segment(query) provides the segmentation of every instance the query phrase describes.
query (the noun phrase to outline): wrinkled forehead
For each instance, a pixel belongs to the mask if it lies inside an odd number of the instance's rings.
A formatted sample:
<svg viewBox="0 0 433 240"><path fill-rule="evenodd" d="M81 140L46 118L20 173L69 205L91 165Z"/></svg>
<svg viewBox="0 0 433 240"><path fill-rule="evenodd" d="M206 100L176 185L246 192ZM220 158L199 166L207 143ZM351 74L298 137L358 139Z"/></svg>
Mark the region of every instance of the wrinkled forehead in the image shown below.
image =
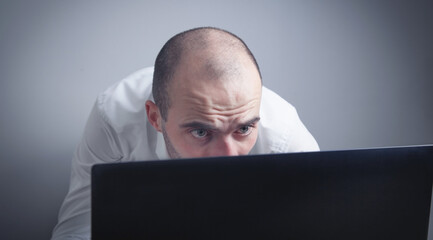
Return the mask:
<svg viewBox="0 0 433 240"><path fill-rule="evenodd" d="M251 119L260 117L261 89L260 83L255 85L253 84L245 85L239 84L243 81L200 81L198 84L180 87L173 92L172 103L168 111L168 119L173 119L180 123L184 123L198 121L223 128L227 128L232 125L237 125Z"/></svg>
<svg viewBox="0 0 433 240"><path fill-rule="evenodd" d="M168 87L168 91L170 102L168 111L171 112L176 112L177 117L184 112L200 112L205 115L220 114L220 115L229 114L229 115L249 109L248 111L259 111L261 96L261 80L260 75L255 65L246 54L235 54L235 52L219 51L217 49L208 47L204 50L195 52L184 56L177 68L171 82Z"/></svg>

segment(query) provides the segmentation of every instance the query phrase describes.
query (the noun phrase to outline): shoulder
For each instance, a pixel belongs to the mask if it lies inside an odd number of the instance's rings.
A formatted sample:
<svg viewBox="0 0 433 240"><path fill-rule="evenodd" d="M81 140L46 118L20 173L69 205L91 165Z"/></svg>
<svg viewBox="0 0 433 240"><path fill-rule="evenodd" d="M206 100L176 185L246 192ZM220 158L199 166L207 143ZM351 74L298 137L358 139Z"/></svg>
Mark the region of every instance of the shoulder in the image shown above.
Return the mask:
<svg viewBox="0 0 433 240"><path fill-rule="evenodd" d="M141 69L116 83L98 95L94 108L91 114L93 117L88 120L89 129L86 128L85 134L94 139L96 146L100 146L103 142L109 148L114 148L122 154L122 161L138 159L143 160L152 159L156 159L154 142L158 133L152 128L147 119L145 104L147 100L153 100L152 93L153 67ZM101 139L103 138L108 139L107 141Z"/></svg>
<svg viewBox="0 0 433 240"><path fill-rule="evenodd" d="M267 127L271 127L277 123L283 124L279 127L286 129L291 127L290 123L297 119L298 115L296 109L289 103L277 94L271 90L263 86L262 91L262 96L260 112L262 126L263 125Z"/></svg>
<svg viewBox="0 0 433 240"><path fill-rule="evenodd" d="M318 146L314 138L304 125L300 119L296 109L289 103L277 94L265 87L263 87L260 114L261 119L259 125L259 137L258 139L256 153L277 153L288 152L311 151L318 150Z"/></svg>
<svg viewBox="0 0 433 240"><path fill-rule="evenodd" d="M148 100L152 100L153 67L149 67L138 70L108 88L103 92L98 95L97 102L97 106L103 118L111 125L115 128L119 128L124 124L143 122L145 113L145 102Z"/></svg>
<svg viewBox="0 0 433 240"><path fill-rule="evenodd" d="M272 110L276 111L280 109L282 106L285 110L289 110L291 112L296 112L295 108L289 103L273 91L263 86L262 89L262 99L261 104L263 112L264 111L272 111Z"/></svg>

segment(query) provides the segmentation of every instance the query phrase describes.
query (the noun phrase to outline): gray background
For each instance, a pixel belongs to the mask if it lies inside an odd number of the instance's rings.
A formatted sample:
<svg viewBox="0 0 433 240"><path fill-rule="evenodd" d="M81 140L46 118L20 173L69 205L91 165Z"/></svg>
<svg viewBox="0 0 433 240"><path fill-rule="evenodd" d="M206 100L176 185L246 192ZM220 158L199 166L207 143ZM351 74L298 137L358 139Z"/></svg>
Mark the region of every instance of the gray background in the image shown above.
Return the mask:
<svg viewBox="0 0 433 240"><path fill-rule="evenodd" d="M17 0L9 1L2 0L0 4L0 227L0 239L46 239L50 237L62 199L67 192L71 157L82 133L86 119L97 94L113 83L139 68L152 65L159 50L168 38L181 31L198 26L217 26L234 32L246 41L260 64L265 84L296 106L301 118L316 138L323 150L362 148L433 143L433 47L433 10L431 1L388 1L380 0L330 1L312 0L282 1L121 1L48 0L30 1Z"/></svg>

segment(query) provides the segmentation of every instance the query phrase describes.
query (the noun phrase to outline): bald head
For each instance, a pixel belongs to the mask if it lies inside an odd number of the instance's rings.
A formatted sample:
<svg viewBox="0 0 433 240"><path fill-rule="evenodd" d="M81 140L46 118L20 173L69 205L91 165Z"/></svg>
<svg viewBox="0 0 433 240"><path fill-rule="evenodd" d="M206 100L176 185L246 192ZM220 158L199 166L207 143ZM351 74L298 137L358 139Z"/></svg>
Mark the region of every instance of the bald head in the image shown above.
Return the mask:
<svg viewBox="0 0 433 240"><path fill-rule="evenodd" d="M156 103L161 113L163 119L167 121L167 113L170 106L170 98L168 92L169 86L180 69L203 77L201 79L211 80L232 79L241 74L244 64L253 64L260 77L260 71L257 63L253 55L246 45L240 38L233 34L224 30L209 27L193 29L180 33L171 38L163 47L159 53L155 63L155 67L152 92Z"/></svg>

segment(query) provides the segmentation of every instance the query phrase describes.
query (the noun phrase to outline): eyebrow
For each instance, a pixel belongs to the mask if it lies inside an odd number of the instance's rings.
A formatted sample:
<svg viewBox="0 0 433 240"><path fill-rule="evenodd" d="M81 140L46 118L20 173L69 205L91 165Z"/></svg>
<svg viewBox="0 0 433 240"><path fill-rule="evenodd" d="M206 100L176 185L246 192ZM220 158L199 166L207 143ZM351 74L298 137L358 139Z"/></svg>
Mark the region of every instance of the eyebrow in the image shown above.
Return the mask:
<svg viewBox="0 0 433 240"><path fill-rule="evenodd" d="M241 126L246 126L254 124L258 122L259 120L260 122L260 117L256 117L244 123L238 124L238 128L243 127Z"/></svg>
<svg viewBox="0 0 433 240"><path fill-rule="evenodd" d="M184 123L186 124L181 124L180 127L184 128L188 128L205 129L209 129L213 130L217 129L213 126L209 124L204 123L196 121L192 121L194 122Z"/></svg>
<svg viewBox="0 0 433 240"><path fill-rule="evenodd" d="M197 121L192 121L194 122L185 123L180 125L181 128L190 128L203 129L216 130L218 129L209 124L204 123ZM243 123L237 125L237 128L254 124L260 120L260 117L254 117L254 118L250 120Z"/></svg>

